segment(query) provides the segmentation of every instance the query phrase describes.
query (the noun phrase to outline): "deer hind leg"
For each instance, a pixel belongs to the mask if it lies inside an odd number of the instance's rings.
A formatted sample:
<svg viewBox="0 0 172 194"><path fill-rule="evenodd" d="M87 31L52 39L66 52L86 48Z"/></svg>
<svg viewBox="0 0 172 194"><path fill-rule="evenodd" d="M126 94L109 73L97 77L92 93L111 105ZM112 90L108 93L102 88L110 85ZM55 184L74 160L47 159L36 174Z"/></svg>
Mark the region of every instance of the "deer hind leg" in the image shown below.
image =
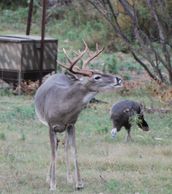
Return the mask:
<svg viewBox="0 0 172 194"><path fill-rule="evenodd" d="M56 132L52 129L54 128L49 127L49 135L50 139L51 153L51 160L49 172L47 178L47 182L49 182L50 188L50 190L56 190L56 151L58 147L58 141L56 137Z"/></svg>
<svg viewBox="0 0 172 194"><path fill-rule="evenodd" d="M71 146L71 150L74 164L75 172L75 177L76 189L82 189L83 187L83 183L81 179L78 165L77 156L76 142L75 133L75 128L72 124L72 126L68 127L67 132L68 135L67 136L68 142Z"/></svg>

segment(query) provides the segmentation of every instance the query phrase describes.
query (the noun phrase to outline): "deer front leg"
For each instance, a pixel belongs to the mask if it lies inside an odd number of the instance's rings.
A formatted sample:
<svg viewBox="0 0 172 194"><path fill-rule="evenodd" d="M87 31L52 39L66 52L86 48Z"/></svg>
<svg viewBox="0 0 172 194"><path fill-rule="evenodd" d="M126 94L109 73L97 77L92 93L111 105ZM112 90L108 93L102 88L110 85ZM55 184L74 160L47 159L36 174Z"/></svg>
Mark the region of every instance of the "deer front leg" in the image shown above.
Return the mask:
<svg viewBox="0 0 172 194"><path fill-rule="evenodd" d="M77 156L76 142L75 133L75 128L73 125L69 127L67 131L68 133L69 143L70 141L71 147L72 155L74 163L75 171L75 177L76 189L80 189L83 188L83 183L81 179L78 165Z"/></svg>
<svg viewBox="0 0 172 194"><path fill-rule="evenodd" d="M69 150L70 144L69 139L68 130L66 130L65 139L65 153L66 161L66 165L67 175L66 173L67 177L67 181L68 183L72 183L72 178L70 165L69 154Z"/></svg>
<svg viewBox="0 0 172 194"><path fill-rule="evenodd" d="M56 138L56 134L54 130L52 129L54 128L49 127L49 135L50 139L51 153L51 160L49 172L47 179L47 182L48 180L50 186L50 190L56 190L56 150L58 146L58 143Z"/></svg>

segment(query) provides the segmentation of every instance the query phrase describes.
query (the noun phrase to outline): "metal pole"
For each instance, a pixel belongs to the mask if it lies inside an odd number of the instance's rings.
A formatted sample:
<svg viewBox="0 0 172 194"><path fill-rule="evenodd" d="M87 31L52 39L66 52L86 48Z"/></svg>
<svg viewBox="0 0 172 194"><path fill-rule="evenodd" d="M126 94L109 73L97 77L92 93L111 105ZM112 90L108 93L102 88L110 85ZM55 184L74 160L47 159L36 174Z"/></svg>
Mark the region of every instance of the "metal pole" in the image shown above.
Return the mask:
<svg viewBox="0 0 172 194"><path fill-rule="evenodd" d="M40 57L40 72L39 85L43 84L42 83L42 73L43 69L44 53L44 45L45 29L45 24L46 14L46 10L47 0L42 0L42 16L41 31L41 42Z"/></svg>
<svg viewBox="0 0 172 194"><path fill-rule="evenodd" d="M29 4L29 8L27 22L26 35L30 35L30 32L32 19L33 5L33 0L30 0Z"/></svg>

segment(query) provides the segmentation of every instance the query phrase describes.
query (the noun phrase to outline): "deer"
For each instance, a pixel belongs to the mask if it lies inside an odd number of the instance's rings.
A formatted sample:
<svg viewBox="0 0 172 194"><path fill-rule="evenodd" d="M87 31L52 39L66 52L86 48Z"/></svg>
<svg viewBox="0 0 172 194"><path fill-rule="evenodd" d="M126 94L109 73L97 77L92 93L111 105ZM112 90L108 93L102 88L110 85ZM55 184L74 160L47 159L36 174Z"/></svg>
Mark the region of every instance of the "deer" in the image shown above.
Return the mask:
<svg viewBox="0 0 172 194"><path fill-rule="evenodd" d="M56 166L57 150L59 142L58 135L56 134L60 133L65 132L65 157L67 174L67 182L70 183L72 182L71 166L69 158L69 149L72 155L74 167L74 180L76 189L82 189L84 185L80 175L77 156L75 124L81 111L85 108L91 99L94 98L97 93L118 87L122 87L122 78L119 76L117 76L89 68L88 65L91 61L100 55L105 48L100 49L96 45L96 51L92 53L84 41L84 47L83 51L75 52L75 56L71 59L65 49L63 49L64 54L67 60L65 64L61 63L58 61L56 62L66 70L66 72L57 73L51 76L37 89L34 100L35 110L37 116L40 121L49 128L49 135L51 151L51 160L47 178L49 185L50 190L56 190ZM77 63L82 61L82 67L78 67ZM85 54L87 57L84 61L83 57Z"/></svg>

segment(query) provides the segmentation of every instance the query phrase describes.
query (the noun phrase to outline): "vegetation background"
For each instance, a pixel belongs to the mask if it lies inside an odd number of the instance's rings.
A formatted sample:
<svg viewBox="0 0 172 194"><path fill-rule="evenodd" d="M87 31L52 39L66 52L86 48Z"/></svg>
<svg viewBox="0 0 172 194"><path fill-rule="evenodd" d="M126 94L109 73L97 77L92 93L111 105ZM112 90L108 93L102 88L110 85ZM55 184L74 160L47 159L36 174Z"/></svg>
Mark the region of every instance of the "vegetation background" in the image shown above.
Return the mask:
<svg viewBox="0 0 172 194"><path fill-rule="evenodd" d="M72 1L49 1L47 13L46 35L59 39L58 57L60 61L65 61L62 48L69 50L82 48L82 38L86 41L93 51L97 42L101 46L105 46L105 51L103 55L91 65L102 70L120 74L124 79L124 87L118 90L104 94L100 94L96 97L108 103L90 104L88 108L83 111L80 116L77 123L77 140L78 154L82 177L85 183L85 189L76 192L72 184L66 185L64 154L63 134L58 135L61 140L59 148L57 166L57 190L53 193L67 194L71 193L84 194L112 194L116 193L121 194L172 194L172 123L171 102L172 90L170 84L158 84L149 77L140 64L136 62L130 54L129 49L119 36L115 35L113 29L105 19L90 5L88 1L70 0ZM48 133L48 129L39 122L35 116L33 101L33 95L24 94L20 96L15 96L11 90L2 88L0 91L0 194L14 193L30 193L34 194L51 193L48 189L45 179L49 164L50 153ZM134 124L132 130L132 134L134 141L129 143L124 143L124 139L126 132L124 129L117 135L116 140L111 138L110 131L112 126L109 116L109 112L111 105L122 99L132 99L143 103L143 104L152 111L145 111L145 117L150 126L151 131L147 133L142 131ZM0 34L25 34L28 9L28 2L24 0L2 0L0 3ZM40 34L41 12L41 6L40 1L34 0L34 11L31 34ZM140 9L142 26L146 29L150 29L156 34L156 29L151 24L150 16L147 11L144 5L145 1L137 1L137 4ZM130 31L130 24L124 14L119 21L123 29L132 39L132 35ZM168 9L172 10L172 3L168 0ZM133 39L133 46L137 46ZM56 2L59 6L54 6ZM169 20L169 25L172 20Z"/></svg>

